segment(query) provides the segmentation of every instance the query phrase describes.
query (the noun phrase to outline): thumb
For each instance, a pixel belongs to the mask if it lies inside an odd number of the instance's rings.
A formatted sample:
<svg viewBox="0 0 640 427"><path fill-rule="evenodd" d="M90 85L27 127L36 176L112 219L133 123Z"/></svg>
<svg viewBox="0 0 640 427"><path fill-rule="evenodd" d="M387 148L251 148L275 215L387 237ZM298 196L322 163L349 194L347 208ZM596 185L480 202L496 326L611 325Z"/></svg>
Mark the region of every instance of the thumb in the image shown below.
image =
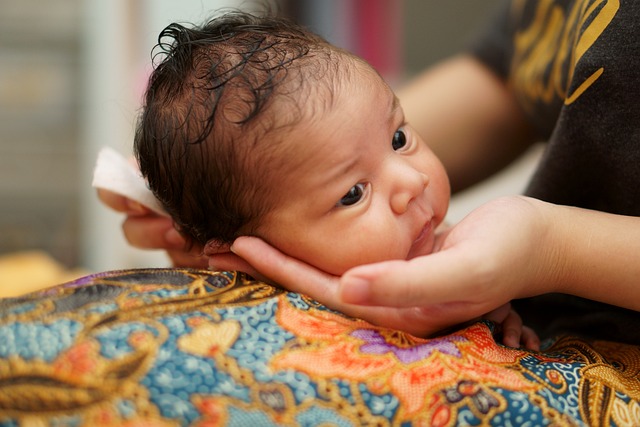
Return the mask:
<svg viewBox="0 0 640 427"><path fill-rule="evenodd" d="M341 278L339 291L342 302L363 305L377 305L399 307L429 306L437 304L461 301L461 297L470 295L469 289L465 289L472 281L478 269L473 260L467 257L459 250L452 248L440 252L406 261L391 261L356 267L346 272Z"/></svg>

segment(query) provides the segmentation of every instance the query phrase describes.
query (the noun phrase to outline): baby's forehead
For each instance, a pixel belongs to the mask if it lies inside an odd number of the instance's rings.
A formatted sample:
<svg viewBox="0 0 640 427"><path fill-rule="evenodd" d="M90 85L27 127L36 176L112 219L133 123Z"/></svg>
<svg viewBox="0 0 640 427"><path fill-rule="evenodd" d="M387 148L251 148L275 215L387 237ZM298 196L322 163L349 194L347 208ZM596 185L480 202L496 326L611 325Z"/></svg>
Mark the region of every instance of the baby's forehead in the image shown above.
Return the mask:
<svg viewBox="0 0 640 427"><path fill-rule="evenodd" d="M323 130L322 122L330 114L343 114L345 121L349 122L353 98L372 98L395 105L398 101L394 93L377 72L365 61L352 55L339 52L331 58L331 67L319 73L311 64L307 67L301 67L297 73L291 73L283 83L281 88L274 95L265 118L262 124L267 132L271 130L281 131L285 133L310 127Z"/></svg>
<svg viewBox="0 0 640 427"><path fill-rule="evenodd" d="M379 75L367 64L363 62L359 63L351 61L342 73L315 79L306 79L292 96L276 96L269 110L271 118L261 122L261 126L272 146L271 148L288 162L298 153L305 157L318 149L312 146L330 138L340 138L340 132L348 128L359 127L363 123L355 123L354 120L361 120L363 116L358 116L364 105L372 107L374 103L385 110L384 104L389 104L388 110L390 114L394 113L397 103L397 98Z"/></svg>
<svg viewBox="0 0 640 427"><path fill-rule="evenodd" d="M249 128L250 135L244 137L252 140L263 149L253 151L251 155L258 158L268 170L263 178L276 180L287 179L304 171L298 167L300 163L314 162L313 154L320 148L314 146L329 138L336 137L337 126L348 127L352 120L352 99L361 97L387 99L391 102L396 98L379 75L365 62L341 53L334 59L342 64L334 63L331 71L320 74L308 75L304 68L300 68L297 76L289 76L277 93L273 94L268 106ZM325 122L332 116L331 125Z"/></svg>
<svg viewBox="0 0 640 427"><path fill-rule="evenodd" d="M340 107L336 100L345 92L349 92L349 97L365 95L369 92L379 90L391 91L377 72L367 63L363 60L350 54L336 50L320 69L315 61L310 61L295 72L290 72L283 83L280 95L275 98L279 101L274 104L275 109L286 117L291 115L292 104L305 114L309 120L317 119L329 110Z"/></svg>

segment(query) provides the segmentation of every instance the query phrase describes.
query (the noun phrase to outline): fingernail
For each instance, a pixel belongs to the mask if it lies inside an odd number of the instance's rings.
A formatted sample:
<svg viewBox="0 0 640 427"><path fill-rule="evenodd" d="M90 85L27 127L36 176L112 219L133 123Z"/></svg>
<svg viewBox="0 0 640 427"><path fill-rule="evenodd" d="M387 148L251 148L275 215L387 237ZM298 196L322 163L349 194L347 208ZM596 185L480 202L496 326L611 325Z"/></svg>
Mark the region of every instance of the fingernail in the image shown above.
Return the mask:
<svg viewBox="0 0 640 427"><path fill-rule="evenodd" d="M126 202L127 209L129 213L134 214L134 213L143 214L147 213L147 208L146 208L141 204L140 203L130 199L127 199Z"/></svg>
<svg viewBox="0 0 640 427"><path fill-rule="evenodd" d="M368 303L371 295L370 286L370 281L361 277L344 277L341 281L341 297L344 302L355 304L363 304Z"/></svg>
<svg viewBox="0 0 640 427"><path fill-rule="evenodd" d="M251 241L252 237L248 236L240 236L236 238L229 247L229 250L233 253L235 254L236 252L236 248L237 248L236 244L240 241L240 242L245 241Z"/></svg>

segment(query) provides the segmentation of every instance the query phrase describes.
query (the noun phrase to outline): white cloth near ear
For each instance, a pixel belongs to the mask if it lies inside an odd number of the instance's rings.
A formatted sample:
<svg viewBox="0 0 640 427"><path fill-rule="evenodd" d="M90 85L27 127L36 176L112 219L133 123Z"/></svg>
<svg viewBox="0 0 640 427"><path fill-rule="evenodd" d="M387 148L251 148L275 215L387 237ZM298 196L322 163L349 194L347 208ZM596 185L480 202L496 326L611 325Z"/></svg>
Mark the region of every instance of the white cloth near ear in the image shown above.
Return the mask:
<svg viewBox="0 0 640 427"><path fill-rule="evenodd" d="M141 204L161 215L168 216L161 204L156 198L148 187L145 180L135 166L130 163L122 154L109 147L103 147L98 155L94 171L92 185L93 187L108 190L124 196Z"/></svg>

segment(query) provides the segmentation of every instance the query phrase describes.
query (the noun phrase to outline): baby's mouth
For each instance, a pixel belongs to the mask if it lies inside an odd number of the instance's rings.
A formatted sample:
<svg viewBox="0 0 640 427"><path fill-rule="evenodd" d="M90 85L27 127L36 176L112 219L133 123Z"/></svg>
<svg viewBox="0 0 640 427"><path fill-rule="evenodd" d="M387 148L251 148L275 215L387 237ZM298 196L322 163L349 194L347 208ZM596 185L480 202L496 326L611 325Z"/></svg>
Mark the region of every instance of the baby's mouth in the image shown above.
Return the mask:
<svg viewBox="0 0 640 427"><path fill-rule="evenodd" d="M425 223L425 224L412 244L408 254L407 259L411 259L423 255L427 255L432 252L433 248L433 236L432 221L430 220Z"/></svg>

